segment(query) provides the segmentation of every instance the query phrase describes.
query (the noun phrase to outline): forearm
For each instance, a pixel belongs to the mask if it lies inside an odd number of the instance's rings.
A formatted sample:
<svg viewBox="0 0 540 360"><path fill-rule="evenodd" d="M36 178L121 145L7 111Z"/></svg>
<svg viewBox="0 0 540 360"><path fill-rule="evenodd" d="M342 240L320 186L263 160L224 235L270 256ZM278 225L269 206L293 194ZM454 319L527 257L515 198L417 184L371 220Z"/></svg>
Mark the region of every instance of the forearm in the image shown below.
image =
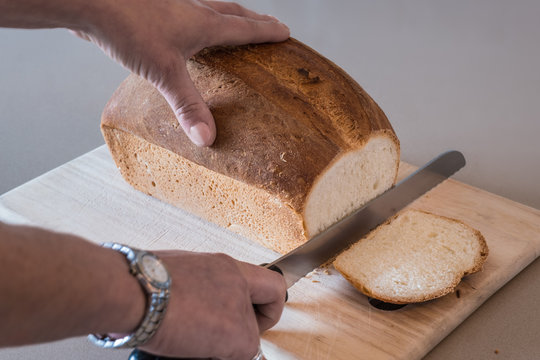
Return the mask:
<svg viewBox="0 0 540 360"><path fill-rule="evenodd" d="M48 341L91 333L108 333L113 332L128 333L134 330L142 319L145 309L145 296L136 279L129 274L126 260L121 254L92 244L72 235L55 233L35 228L10 226L0 223L0 253L2 257L0 264L0 317L0 346L11 346Z"/></svg>
<svg viewBox="0 0 540 360"><path fill-rule="evenodd" d="M36 28L53 28L62 27L77 30L85 30L93 20L94 16L104 9L107 4L107 0L32 0L0 0L0 27L25 28L29 29Z"/></svg>

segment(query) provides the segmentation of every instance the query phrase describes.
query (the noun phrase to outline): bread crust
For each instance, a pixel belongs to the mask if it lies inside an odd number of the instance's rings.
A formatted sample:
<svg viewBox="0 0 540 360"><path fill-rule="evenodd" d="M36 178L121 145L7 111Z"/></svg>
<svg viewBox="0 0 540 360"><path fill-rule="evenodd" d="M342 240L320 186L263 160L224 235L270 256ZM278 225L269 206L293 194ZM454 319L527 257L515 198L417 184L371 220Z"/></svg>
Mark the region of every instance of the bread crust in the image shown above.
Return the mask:
<svg viewBox="0 0 540 360"><path fill-rule="evenodd" d="M366 284L349 274L349 272L336 261L332 265L358 290L367 296L389 303L396 304L405 304L423 302L435 299L446 295L454 291L463 278L468 275L472 274L481 270L489 254L489 250L485 238L478 230L471 227L463 221L435 214L423 210L415 209L413 210L406 210L395 215L382 224L370 233L373 237L384 226L388 225L398 217L409 211L415 211L432 216L461 225L471 231L479 246L479 250L476 255L474 263L470 268L461 270L456 272L452 282L447 286L438 289L432 292L427 292L419 296L413 297L398 298L389 296L376 290L371 288ZM350 248L344 251L343 253L347 251L355 245L354 243Z"/></svg>
<svg viewBox="0 0 540 360"><path fill-rule="evenodd" d="M191 78L214 116L218 133L213 147L200 148L191 143L178 124L174 114L165 100L152 85L138 76L130 75L120 86L107 104L102 117L102 131L116 163L120 167L120 152L111 146L112 132L125 132L166 150L172 155L244 184L248 187L262 190L300 220L295 231L297 238L285 240L296 246L308 240L302 220L306 202L314 183L335 161L348 152L362 148L371 137L380 136L390 138L397 148L394 180L397 176L399 153L399 142L385 114L361 87L340 68L305 45L292 38L282 43L208 48L193 57L187 64ZM279 252L291 250L292 246L280 246ZM167 194L160 199L171 202ZM124 178L129 170L123 169ZM131 179L126 180L137 187Z"/></svg>

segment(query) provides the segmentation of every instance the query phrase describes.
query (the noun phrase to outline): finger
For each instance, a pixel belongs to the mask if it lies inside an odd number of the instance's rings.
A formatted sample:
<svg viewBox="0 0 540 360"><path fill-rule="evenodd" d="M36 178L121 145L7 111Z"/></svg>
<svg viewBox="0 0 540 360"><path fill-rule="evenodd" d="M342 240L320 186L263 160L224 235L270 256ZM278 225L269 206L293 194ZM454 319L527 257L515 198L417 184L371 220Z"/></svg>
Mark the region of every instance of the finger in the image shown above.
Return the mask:
<svg viewBox="0 0 540 360"><path fill-rule="evenodd" d="M264 304L278 301L279 302L284 302L286 291L286 284L283 276L277 272L258 266L249 263L239 262L241 271L247 281L252 302L255 304Z"/></svg>
<svg viewBox="0 0 540 360"><path fill-rule="evenodd" d="M286 40L290 36L290 31L288 27L281 23L273 21L264 21L241 17L234 15L224 15L220 17L218 27L219 30L214 32L211 41L212 45L239 45L251 43L277 42Z"/></svg>
<svg viewBox="0 0 540 360"><path fill-rule="evenodd" d="M175 69L160 77L160 82L155 85L167 101L173 110L183 130L193 143L199 146L209 146L214 142L216 135L216 129L214 120L211 113L192 81L185 65L182 61L178 61Z"/></svg>
<svg viewBox="0 0 540 360"><path fill-rule="evenodd" d="M270 21L279 22L274 16L260 14L246 8L236 3L231 2L219 1L203 1L202 3L207 6L220 13L226 15L233 15L250 18L256 20Z"/></svg>
<svg viewBox="0 0 540 360"><path fill-rule="evenodd" d="M278 273L261 267L246 263L241 263L242 267L241 271L247 281L252 303L257 305L257 322L261 332L270 328L278 322L284 307L286 290L286 284L283 276Z"/></svg>
<svg viewBox="0 0 540 360"><path fill-rule="evenodd" d="M270 304L258 305L256 307L256 313L255 313L260 334L276 325L279 321L281 317L283 310L283 306L284 302L278 302Z"/></svg>

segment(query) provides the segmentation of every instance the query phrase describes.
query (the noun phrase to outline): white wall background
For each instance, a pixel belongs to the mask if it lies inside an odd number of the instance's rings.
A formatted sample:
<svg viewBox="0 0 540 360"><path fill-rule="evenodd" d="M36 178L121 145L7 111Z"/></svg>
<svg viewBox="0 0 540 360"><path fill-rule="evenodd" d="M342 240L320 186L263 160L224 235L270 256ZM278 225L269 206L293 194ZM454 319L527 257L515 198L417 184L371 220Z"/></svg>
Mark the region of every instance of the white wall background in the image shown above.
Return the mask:
<svg viewBox="0 0 540 360"><path fill-rule="evenodd" d="M258 0L240 2L255 10L275 15L289 25L293 36L313 47L349 72L383 108L401 140L403 160L420 165L442 151L453 148L463 151L468 161L468 166L456 176L459 180L540 209L540 143L540 2L532 0L414 1L382 0L376 1ZM127 73L90 44L76 38L64 30L19 30L1 29L0 34L0 194L103 143L99 129L100 114L108 98Z"/></svg>

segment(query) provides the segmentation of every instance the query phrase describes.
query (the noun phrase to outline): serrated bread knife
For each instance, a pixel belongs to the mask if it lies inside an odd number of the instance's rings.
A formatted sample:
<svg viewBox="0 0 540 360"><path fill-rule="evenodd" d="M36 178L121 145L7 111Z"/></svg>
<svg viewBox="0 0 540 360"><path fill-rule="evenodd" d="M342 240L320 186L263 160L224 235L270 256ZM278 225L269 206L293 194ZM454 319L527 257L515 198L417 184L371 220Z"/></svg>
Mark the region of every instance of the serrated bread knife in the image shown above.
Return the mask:
<svg viewBox="0 0 540 360"><path fill-rule="evenodd" d="M464 166L466 162L462 153L458 151L448 151L438 156L385 192L369 202L364 206L317 235L304 244L269 264L265 264L264 267L280 272L284 277L289 288L311 271L332 259L379 225L383 223L409 204L452 175ZM166 358L152 355L135 349L128 360L157 360Z"/></svg>
<svg viewBox="0 0 540 360"><path fill-rule="evenodd" d="M438 156L385 192L369 202L364 206L312 238L307 242L271 263L264 266L281 273L285 278L288 288L314 269L331 260L341 252L357 241L412 202L449 177L463 167L466 162L462 153L458 151L448 151Z"/></svg>

